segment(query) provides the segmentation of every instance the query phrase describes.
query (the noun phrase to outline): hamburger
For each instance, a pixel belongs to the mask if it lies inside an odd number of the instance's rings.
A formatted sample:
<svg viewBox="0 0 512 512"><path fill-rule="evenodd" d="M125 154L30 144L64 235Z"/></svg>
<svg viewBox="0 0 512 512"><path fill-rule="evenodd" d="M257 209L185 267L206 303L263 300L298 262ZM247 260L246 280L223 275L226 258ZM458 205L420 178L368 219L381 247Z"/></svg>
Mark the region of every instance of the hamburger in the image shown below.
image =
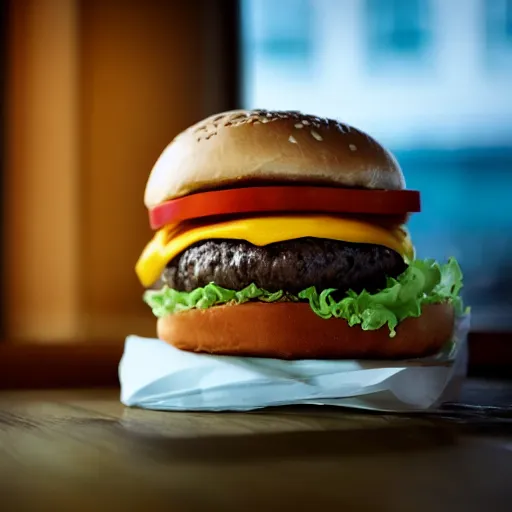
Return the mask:
<svg viewBox="0 0 512 512"><path fill-rule="evenodd" d="M136 274L146 290L143 297L157 318L157 337L182 350L222 355L254 356L287 359L404 359L434 354L451 339L456 315L461 312L462 275L455 258L445 263L418 259L406 227L410 215L420 211L420 193L406 188L403 172L393 155L366 133L335 120L286 111L238 110L212 116L183 131L165 149L149 174L144 199L155 234L136 263Z"/></svg>

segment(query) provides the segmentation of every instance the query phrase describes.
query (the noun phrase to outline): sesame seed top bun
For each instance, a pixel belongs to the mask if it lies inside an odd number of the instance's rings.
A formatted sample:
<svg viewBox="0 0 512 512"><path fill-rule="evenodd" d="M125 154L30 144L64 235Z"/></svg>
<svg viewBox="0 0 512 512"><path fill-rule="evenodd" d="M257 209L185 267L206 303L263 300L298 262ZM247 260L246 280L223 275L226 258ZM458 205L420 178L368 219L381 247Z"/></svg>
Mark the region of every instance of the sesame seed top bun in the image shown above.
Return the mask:
<svg viewBox="0 0 512 512"><path fill-rule="evenodd" d="M239 186L251 183L294 183L375 189L399 190L405 188L404 176L395 158L375 140L363 132L337 121L288 111L237 110L214 115L192 126L180 134L167 146L151 171L146 187L144 199L146 207L151 208L165 201L199 191Z"/></svg>

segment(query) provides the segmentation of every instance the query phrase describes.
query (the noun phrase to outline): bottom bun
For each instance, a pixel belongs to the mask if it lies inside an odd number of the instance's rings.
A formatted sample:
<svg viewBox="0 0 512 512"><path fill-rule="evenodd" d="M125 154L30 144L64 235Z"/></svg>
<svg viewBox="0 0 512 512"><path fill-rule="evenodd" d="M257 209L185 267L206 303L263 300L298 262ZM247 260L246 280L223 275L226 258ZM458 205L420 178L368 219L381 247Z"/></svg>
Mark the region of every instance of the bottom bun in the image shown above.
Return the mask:
<svg viewBox="0 0 512 512"><path fill-rule="evenodd" d="M454 310L450 304L426 305L419 318L406 318L396 329L396 337L390 338L387 325L377 330L365 331L359 326L350 327L346 320L333 318L326 320L316 315L307 304L287 303L270 304L258 303L248 303L241 305L219 306L204 310L191 310L159 318L157 326L158 337L182 350L223 355L250 356L290 359L391 359L421 357L435 353L451 338L454 325Z"/></svg>

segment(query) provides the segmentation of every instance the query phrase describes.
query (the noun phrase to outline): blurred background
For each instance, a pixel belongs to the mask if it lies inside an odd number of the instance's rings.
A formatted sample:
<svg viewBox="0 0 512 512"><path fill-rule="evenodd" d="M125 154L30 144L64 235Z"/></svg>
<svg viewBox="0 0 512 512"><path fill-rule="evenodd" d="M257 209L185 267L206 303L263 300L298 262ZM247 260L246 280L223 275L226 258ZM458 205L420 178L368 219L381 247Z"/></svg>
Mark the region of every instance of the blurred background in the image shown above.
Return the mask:
<svg viewBox="0 0 512 512"><path fill-rule="evenodd" d="M512 329L512 0L242 0L243 70L243 105L249 107L299 109L325 116L333 116L366 130L394 152L402 166L409 188L421 190L423 212L413 217L410 228L419 256L444 259L451 255L458 257L465 274L465 299L473 306L474 326L483 329Z"/></svg>
<svg viewBox="0 0 512 512"><path fill-rule="evenodd" d="M512 0L191 0L187 2L156 0L14 0L1 2L3 45L3 252L3 336L17 340L122 340L127 333L154 335L154 320L140 298L142 291L133 272L134 263L151 234L142 200L147 175L165 145L182 129L211 113L232 108L292 109L339 119L371 133L394 152L403 167L409 188L422 190L423 213L414 216L409 225L420 257L458 257L465 273L465 299L473 307L474 330L512 330L512 178Z"/></svg>

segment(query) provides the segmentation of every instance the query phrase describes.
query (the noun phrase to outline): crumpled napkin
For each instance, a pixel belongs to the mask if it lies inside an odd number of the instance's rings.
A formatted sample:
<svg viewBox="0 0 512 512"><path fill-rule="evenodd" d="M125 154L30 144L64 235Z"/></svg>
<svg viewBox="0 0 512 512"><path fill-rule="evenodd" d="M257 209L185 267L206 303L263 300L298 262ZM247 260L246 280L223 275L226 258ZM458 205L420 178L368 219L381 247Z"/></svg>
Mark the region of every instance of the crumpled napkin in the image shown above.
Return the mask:
<svg viewBox="0 0 512 512"><path fill-rule="evenodd" d="M272 406L306 404L340 406L391 412L409 412L433 409L443 402L455 400L467 366L467 336L470 320L469 314L457 319L452 340L435 356L407 361L319 360L306 360L288 361L275 359L219 356L181 351L157 339L128 336L119 369L121 388L121 402L125 405L157 410L184 411L245 411Z"/></svg>

